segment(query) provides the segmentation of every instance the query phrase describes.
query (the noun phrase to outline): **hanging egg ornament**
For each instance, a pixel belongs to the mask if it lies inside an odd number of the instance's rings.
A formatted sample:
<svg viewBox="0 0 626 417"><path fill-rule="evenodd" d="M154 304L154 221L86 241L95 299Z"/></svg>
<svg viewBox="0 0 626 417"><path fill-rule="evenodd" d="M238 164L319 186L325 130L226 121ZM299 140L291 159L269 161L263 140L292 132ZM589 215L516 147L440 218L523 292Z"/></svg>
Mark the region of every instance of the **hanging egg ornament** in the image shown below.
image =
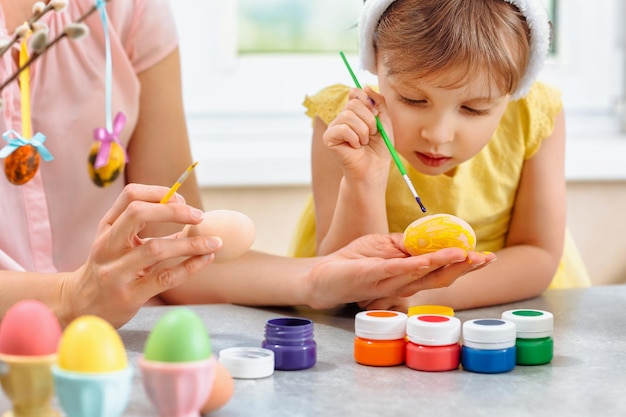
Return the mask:
<svg viewBox="0 0 626 417"><path fill-rule="evenodd" d="M123 171L126 163L125 151L119 143L113 141L110 145L110 151L108 160L106 164L98 168L95 168L95 162L103 142L97 142L93 144L90 150L88 161L88 166L89 174L93 182L98 186L105 187L114 182Z"/></svg>
<svg viewBox="0 0 626 417"><path fill-rule="evenodd" d="M25 145L18 148L5 158L4 169L6 177L12 184L18 185L22 185L28 182L34 177L38 170L40 162L40 157L39 153L35 147L31 145Z"/></svg>

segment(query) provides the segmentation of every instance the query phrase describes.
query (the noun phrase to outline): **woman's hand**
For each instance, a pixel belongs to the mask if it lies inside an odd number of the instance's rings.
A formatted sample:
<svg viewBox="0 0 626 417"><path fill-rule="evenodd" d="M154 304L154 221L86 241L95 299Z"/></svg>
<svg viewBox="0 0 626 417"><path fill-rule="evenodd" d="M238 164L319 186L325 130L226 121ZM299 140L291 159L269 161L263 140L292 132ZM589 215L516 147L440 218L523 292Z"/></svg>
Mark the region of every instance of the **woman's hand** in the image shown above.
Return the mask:
<svg viewBox="0 0 626 417"><path fill-rule="evenodd" d="M366 86L365 90L354 88L349 92L349 99L344 109L328 126L323 135L324 144L328 147L335 156L343 171L346 178L357 181L361 181L373 175L376 179L382 177L384 181L389 168L391 156L377 128L376 115L381 120L391 140L393 136L391 125L386 113L385 98Z"/></svg>
<svg viewBox="0 0 626 417"><path fill-rule="evenodd" d="M205 237L179 238L178 234L165 237L141 238L140 233L147 224L172 222L180 224L196 224L201 223L203 212L184 204L184 199L176 194L168 204L158 203L167 191L166 187L131 184L126 186L114 204L101 221L87 262L65 280L62 287L62 301L67 308L67 317L61 318L63 322L85 314L93 314L103 317L116 327L121 326L135 315L139 308L149 299L165 290L178 286L193 274L211 263L214 258L213 254L222 244L218 238Z"/></svg>
<svg viewBox="0 0 626 417"><path fill-rule="evenodd" d="M313 267L309 279L310 307L319 309L330 308L349 302L358 302L360 306L369 309L386 307L401 310L408 308L402 300L422 290L449 286L459 277L471 271L479 269L495 260L496 256L492 253L467 252L458 248L449 248L425 255L411 256L403 250L402 233L367 235L357 239L347 246L331 254L321 258L321 262Z"/></svg>

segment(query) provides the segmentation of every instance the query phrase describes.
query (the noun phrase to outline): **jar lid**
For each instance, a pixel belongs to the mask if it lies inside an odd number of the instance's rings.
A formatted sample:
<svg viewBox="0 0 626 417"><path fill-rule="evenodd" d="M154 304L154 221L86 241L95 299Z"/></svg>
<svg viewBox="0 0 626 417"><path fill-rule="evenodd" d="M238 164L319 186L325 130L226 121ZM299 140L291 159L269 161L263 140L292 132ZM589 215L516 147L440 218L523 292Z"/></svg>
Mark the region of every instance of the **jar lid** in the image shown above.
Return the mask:
<svg viewBox="0 0 626 417"><path fill-rule="evenodd" d="M414 315L421 314L433 314L449 316L454 316L454 309L450 307L441 305L418 305L409 307L408 312L408 316L410 317Z"/></svg>
<svg viewBox="0 0 626 417"><path fill-rule="evenodd" d="M502 319L508 320L516 323L517 335L518 338L526 338L530 339L535 338L542 338L552 336L553 330L553 314L547 311L532 309L516 309L512 310L509 310L502 313Z"/></svg>
<svg viewBox="0 0 626 417"><path fill-rule="evenodd" d="M357 313L355 320L355 333L357 337L375 340L392 340L401 339L406 336L406 329L407 315L401 312L384 310L371 310Z"/></svg>
<svg viewBox="0 0 626 417"><path fill-rule="evenodd" d="M516 328L515 323L507 320L500 319L484 318L465 321L462 328L463 336L463 344L468 347L480 349L492 350L508 348L515 345L516 337Z"/></svg>
<svg viewBox="0 0 626 417"><path fill-rule="evenodd" d="M221 350L219 353L219 362L223 364L226 369L230 372L233 378L242 379L254 379L263 378L273 375L275 360L273 351L268 349L255 347L234 347Z"/></svg>
<svg viewBox="0 0 626 417"><path fill-rule="evenodd" d="M409 317L407 321L407 328L406 330L409 341L416 344L428 346L440 346L451 345L458 342L460 338L461 328L461 323L458 318L445 315L435 314L420 314Z"/></svg>

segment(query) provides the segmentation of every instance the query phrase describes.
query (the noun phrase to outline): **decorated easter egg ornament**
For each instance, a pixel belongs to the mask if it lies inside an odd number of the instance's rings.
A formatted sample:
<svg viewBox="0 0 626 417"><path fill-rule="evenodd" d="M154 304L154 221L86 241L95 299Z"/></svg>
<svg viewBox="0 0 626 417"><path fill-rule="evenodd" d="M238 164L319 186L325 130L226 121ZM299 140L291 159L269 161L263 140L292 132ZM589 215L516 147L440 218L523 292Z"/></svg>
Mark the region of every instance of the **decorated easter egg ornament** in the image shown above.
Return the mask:
<svg viewBox="0 0 626 417"><path fill-rule="evenodd" d="M22 135L11 129L1 135L9 143L0 150L0 158L5 158L4 170L7 180L15 185L23 185L32 179L37 173L40 162L40 157L49 162L53 157L43 144L47 138L41 133L32 134L30 103L30 72L26 64L29 60L26 39L22 39L19 55L19 63L20 67L26 66L19 75L20 87L21 111Z"/></svg>
<svg viewBox="0 0 626 417"><path fill-rule="evenodd" d="M468 223L461 219L455 216L447 214L435 214L420 218L411 223L405 230L403 240L406 250L412 255L419 255L434 252L444 248L457 247L469 251L474 250L476 243L476 236L474 231Z"/></svg>
<svg viewBox="0 0 626 417"><path fill-rule="evenodd" d="M101 187L106 187L115 181L123 171L127 160L126 152L120 143L119 134L127 120L123 113L119 112L116 116L114 124L110 131L105 128L94 129L94 138L98 141L92 145L88 160L88 169L90 177L95 184Z"/></svg>
<svg viewBox="0 0 626 417"><path fill-rule="evenodd" d="M122 112L118 112L113 121L112 114L112 64L108 26L106 14L102 12L100 17L102 22L105 41L105 106L106 128L99 128L94 130L94 138L97 142L91 147L88 159L88 168L89 174L92 180L97 186L106 187L115 181L123 171L128 159L125 150L120 142L119 135L126 122L126 117ZM96 0L97 6L101 8L106 2L103 0Z"/></svg>

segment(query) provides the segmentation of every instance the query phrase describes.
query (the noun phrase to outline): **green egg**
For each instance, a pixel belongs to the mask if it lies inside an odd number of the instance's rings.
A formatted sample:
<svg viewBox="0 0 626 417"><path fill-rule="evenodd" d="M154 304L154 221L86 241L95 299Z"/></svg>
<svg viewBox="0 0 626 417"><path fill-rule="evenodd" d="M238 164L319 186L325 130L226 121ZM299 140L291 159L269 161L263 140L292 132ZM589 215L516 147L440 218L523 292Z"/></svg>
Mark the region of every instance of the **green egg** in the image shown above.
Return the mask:
<svg viewBox="0 0 626 417"><path fill-rule="evenodd" d="M161 317L148 336L144 350L144 358L151 361L162 362L189 362L203 360L210 358L212 354L212 350L210 337L201 319L192 310L185 308L178 308L168 312Z"/></svg>

